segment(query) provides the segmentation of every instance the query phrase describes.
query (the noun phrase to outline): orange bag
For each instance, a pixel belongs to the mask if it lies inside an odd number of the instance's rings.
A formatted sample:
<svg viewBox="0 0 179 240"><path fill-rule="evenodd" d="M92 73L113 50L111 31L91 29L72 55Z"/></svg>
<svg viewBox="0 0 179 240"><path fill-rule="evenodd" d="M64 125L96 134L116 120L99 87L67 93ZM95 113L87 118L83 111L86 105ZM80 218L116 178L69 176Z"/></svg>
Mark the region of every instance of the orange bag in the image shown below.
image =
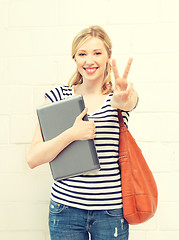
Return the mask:
<svg viewBox="0 0 179 240"><path fill-rule="evenodd" d="M119 164L121 172L122 197L123 199L123 211L124 217L128 223L132 225L142 223L148 220L154 216L157 207L158 199L158 195L157 186L152 173L147 164L140 149L124 123L122 115L120 110L118 110L118 116L120 125L119 146Z"/></svg>

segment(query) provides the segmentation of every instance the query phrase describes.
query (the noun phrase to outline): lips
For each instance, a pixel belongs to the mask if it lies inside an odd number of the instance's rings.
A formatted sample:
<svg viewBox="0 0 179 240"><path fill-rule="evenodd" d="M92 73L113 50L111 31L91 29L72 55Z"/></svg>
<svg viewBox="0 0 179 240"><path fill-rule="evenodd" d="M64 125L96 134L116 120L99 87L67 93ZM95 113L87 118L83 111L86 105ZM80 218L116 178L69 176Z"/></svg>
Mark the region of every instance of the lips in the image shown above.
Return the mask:
<svg viewBox="0 0 179 240"><path fill-rule="evenodd" d="M94 74L98 68L99 67L93 67L89 68L84 68L84 70L85 70L87 74Z"/></svg>

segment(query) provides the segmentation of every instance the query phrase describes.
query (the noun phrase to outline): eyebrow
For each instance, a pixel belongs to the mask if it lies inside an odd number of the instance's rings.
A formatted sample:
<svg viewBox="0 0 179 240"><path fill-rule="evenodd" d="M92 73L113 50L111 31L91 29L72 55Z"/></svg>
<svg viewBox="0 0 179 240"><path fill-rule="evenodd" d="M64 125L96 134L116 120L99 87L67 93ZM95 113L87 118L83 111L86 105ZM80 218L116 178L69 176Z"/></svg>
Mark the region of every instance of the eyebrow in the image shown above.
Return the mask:
<svg viewBox="0 0 179 240"><path fill-rule="evenodd" d="M93 51L95 52L96 51L104 51L101 49L94 49ZM80 51L85 51L86 53L86 50L82 49L77 50Z"/></svg>
<svg viewBox="0 0 179 240"><path fill-rule="evenodd" d="M102 49L94 49L94 51L102 51Z"/></svg>

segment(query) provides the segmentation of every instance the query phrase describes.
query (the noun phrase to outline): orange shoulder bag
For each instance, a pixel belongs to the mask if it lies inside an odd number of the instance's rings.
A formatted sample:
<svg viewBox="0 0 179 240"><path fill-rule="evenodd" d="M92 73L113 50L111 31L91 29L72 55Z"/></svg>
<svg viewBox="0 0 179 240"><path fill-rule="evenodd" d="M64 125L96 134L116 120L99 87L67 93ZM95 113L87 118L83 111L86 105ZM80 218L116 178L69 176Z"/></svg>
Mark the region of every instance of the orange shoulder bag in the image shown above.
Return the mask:
<svg viewBox="0 0 179 240"><path fill-rule="evenodd" d="M122 197L123 199L123 211L124 217L131 225L143 223L153 217L156 211L158 200L158 195L157 186L154 177L145 160L141 150L125 125L123 119L122 115L120 110L118 110L118 115L120 127L119 142L119 165L121 172Z"/></svg>

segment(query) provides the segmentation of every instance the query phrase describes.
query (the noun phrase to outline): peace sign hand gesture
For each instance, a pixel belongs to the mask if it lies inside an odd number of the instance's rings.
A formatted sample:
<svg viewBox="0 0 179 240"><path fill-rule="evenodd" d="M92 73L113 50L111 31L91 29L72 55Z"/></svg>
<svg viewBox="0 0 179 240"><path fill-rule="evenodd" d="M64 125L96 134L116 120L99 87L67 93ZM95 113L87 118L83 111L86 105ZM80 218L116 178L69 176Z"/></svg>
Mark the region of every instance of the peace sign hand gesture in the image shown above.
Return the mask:
<svg viewBox="0 0 179 240"><path fill-rule="evenodd" d="M138 100L138 97L136 92L133 86L133 84L132 82L128 82L127 79L130 69L133 59L131 58L129 58L128 62L125 69L124 73L122 77L119 76L118 70L116 64L116 62L113 58L112 63L112 67L114 75L115 81L115 86L112 99L111 100L111 105L112 107L127 111L129 111L133 109L136 105Z"/></svg>

